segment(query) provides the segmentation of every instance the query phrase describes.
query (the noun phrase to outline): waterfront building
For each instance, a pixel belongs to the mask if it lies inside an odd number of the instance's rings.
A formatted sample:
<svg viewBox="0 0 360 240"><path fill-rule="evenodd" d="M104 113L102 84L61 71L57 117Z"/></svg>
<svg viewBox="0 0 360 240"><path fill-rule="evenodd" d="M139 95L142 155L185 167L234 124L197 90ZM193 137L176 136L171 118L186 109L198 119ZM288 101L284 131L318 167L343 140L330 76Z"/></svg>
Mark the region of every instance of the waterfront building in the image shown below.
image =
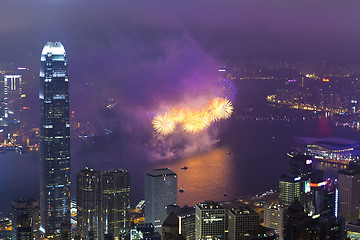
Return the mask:
<svg viewBox="0 0 360 240"><path fill-rule="evenodd" d="M264 227L270 228L275 230L279 237L279 240L283 240L283 232L284 212L284 208L282 205L276 204L265 204L264 207Z"/></svg>
<svg viewBox="0 0 360 240"><path fill-rule="evenodd" d="M39 93L40 107L40 148L39 152L40 158L40 202L41 224L41 230L45 232L46 236L58 239L61 235L61 224L66 224L70 222L70 134L69 111L69 89L68 68L66 54L64 47L60 42L48 42L44 47L41 54L40 75L40 89Z"/></svg>
<svg viewBox="0 0 360 240"><path fill-rule="evenodd" d="M77 181L77 234L83 238L88 240L91 236L94 239L100 239L102 231L101 230L101 193L100 172L94 170L94 169L86 167L78 172L76 177Z"/></svg>
<svg viewBox="0 0 360 240"><path fill-rule="evenodd" d="M129 215L130 205L130 175L128 171L124 169L118 169L109 171L101 172L101 200L102 222L102 230L105 236L113 235L114 239L118 239L128 233L130 226L130 219Z"/></svg>
<svg viewBox="0 0 360 240"><path fill-rule="evenodd" d="M200 239L225 240L225 210L219 203L211 201L208 201L196 204L195 209L195 239Z"/></svg>
<svg viewBox="0 0 360 240"><path fill-rule="evenodd" d="M352 222L359 219L360 190L360 168L356 166L350 166L350 168L341 170L339 171L338 184L338 215L344 217L346 223Z"/></svg>
<svg viewBox="0 0 360 240"><path fill-rule="evenodd" d="M177 175L171 170L167 168L163 169L154 169L148 172L145 177L145 223L153 223L156 231L160 231L161 225L167 217L166 210L167 206L177 204Z"/></svg>
<svg viewBox="0 0 360 240"><path fill-rule="evenodd" d="M314 161L320 161L334 163L347 164L351 161L356 160L360 160L360 144L358 141L354 140L339 138L317 138L303 137L299 137L294 140L302 147L297 151L313 156Z"/></svg>
<svg viewBox="0 0 360 240"><path fill-rule="evenodd" d="M228 212L228 239L231 240L244 240L248 239L246 235L252 232L257 232L259 225L260 221L259 216L253 209L247 206L238 206L240 207L230 209Z"/></svg>
<svg viewBox="0 0 360 240"><path fill-rule="evenodd" d="M36 239L36 240L40 239L40 221L39 204L37 200L30 198L26 198L22 199L16 199L11 202L11 209L12 231L12 240L27 239Z"/></svg>

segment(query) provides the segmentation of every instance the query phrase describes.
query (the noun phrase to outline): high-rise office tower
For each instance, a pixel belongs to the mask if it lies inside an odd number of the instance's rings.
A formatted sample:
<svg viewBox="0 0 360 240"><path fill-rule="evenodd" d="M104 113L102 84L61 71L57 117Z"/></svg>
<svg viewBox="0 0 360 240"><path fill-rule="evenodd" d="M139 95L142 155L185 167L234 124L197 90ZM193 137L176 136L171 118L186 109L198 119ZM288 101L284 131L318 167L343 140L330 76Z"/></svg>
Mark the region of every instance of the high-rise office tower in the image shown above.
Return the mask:
<svg viewBox="0 0 360 240"><path fill-rule="evenodd" d="M230 209L228 212L228 239L233 240L244 240L249 238L245 235L251 232L256 231L259 226L260 220L260 216L251 208L247 206L238 206L240 207Z"/></svg>
<svg viewBox="0 0 360 240"><path fill-rule="evenodd" d="M20 75L5 75L4 78L4 117L6 121L6 124L9 125L17 124L21 123L22 103L21 98L22 100L22 76Z"/></svg>
<svg viewBox="0 0 360 240"><path fill-rule="evenodd" d="M218 202L207 201L202 203L198 203L195 208L195 239L212 239L225 240L225 210Z"/></svg>
<svg viewBox="0 0 360 240"><path fill-rule="evenodd" d="M127 170L121 169L117 169L117 170L101 172L101 205L102 211L102 230L105 236L111 236L115 239L126 234L130 227L130 220L129 216L130 204L130 175Z"/></svg>
<svg viewBox="0 0 360 240"><path fill-rule="evenodd" d="M311 207L310 183L312 171L312 163L311 156L299 154L296 154L289 159L288 170L288 174L280 176L279 183L279 188L280 192L279 199L279 203L286 206L290 206L290 205L296 198L306 206L306 210L311 209L312 205Z"/></svg>
<svg viewBox="0 0 360 240"><path fill-rule="evenodd" d="M36 239L36 240L40 239L40 223L39 204L37 200L30 198L26 198L22 199L17 199L12 201L11 203L12 229L12 240L23 239ZM25 238L30 237L32 238Z"/></svg>
<svg viewBox="0 0 360 240"><path fill-rule="evenodd" d="M350 166L348 169L344 169L339 171L338 184L338 215L344 217L346 223L348 223L359 219L360 189L360 169L354 166L354 167Z"/></svg>
<svg viewBox="0 0 360 240"><path fill-rule="evenodd" d="M41 229L50 237L59 238L61 233L61 224L67 224L70 220L70 135L69 112L69 87L67 59L65 50L63 46L60 42L48 42L44 47L41 54L40 75L40 89L39 93L40 107L40 197Z"/></svg>
<svg viewBox="0 0 360 240"><path fill-rule="evenodd" d="M77 172L77 234L86 239L101 239L101 199L100 201L101 193L100 172L99 172L87 167Z"/></svg>
<svg viewBox="0 0 360 240"><path fill-rule="evenodd" d="M154 169L147 173L145 177L145 219L146 223L153 223L156 231L160 231L161 226L167 216L166 211L166 206L177 204L177 176L172 170L168 169Z"/></svg>
<svg viewBox="0 0 360 240"><path fill-rule="evenodd" d="M271 228L275 230L278 235L280 240L283 240L283 232L284 212L284 208L282 205L276 204L265 204L264 207L264 227Z"/></svg>
<svg viewBox="0 0 360 240"><path fill-rule="evenodd" d="M302 186L301 177L297 177L295 178L284 175L281 175L279 181L279 203L286 206L290 206L292 202L296 199L300 199L302 192Z"/></svg>
<svg viewBox="0 0 360 240"><path fill-rule="evenodd" d="M130 227L130 219L129 215L130 205L130 175L127 170L120 169L102 172L95 171L92 169L86 167L77 173L77 224L78 228L77 235L85 239L104 239L109 238L114 239L118 239L125 236L128 232Z"/></svg>

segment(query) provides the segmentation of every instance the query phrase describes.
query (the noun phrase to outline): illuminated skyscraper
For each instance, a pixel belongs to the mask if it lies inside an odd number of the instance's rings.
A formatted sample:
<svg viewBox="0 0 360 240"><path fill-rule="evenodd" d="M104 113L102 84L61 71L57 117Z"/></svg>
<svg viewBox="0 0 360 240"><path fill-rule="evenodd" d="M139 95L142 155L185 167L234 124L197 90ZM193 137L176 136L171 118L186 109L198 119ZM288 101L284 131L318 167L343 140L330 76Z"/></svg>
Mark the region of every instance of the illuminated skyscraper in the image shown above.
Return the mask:
<svg viewBox="0 0 360 240"><path fill-rule="evenodd" d="M279 235L279 239L281 240L285 239L283 237L283 231L284 213L284 209L285 209L282 205L276 204L265 204L264 207L264 227L266 227L274 229Z"/></svg>
<svg viewBox="0 0 360 240"><path fill-rule="evenodd" d="M66 54L64 47L60 42L48 42L44 47L41 54L40 77L40 90L39 94L40 106L40 197L41 229L49 236L54 236L55 239L60 237L61 230L61 224L66 224L70 222L70 135L69 112L69 93L68 72Z"/></svg>
<svg viewBox="0 0 360 240"><path fill-rule="evenodd" d="M4 76L4 86L2 106L2 120L0 124L4 127L5 138L11 141L16 143L21 144L22 128L23 124L22 120L23 106L22 100L25 95L22 95L22 76L18 74L8 74ZM19 136L16 139L15 136Z"/></svg>
<svg viewBox="0 0 360 240"><path fill-rule="evenodd" d="M22 92L22 76L20 75L5 75L4 78L4 116L7 125L18 124L21 122L22 104L21 100Z"/></svg>
<svg viewBox="0 0 360 240"><path fill-rule="evenodd" d="M177 203L177 175L171 169L165 168L167 169L154 169L147 173L145 177L145 223L152 223L154 226L156 231L160 230L162 224L167 217L166 208L169 205L173 205Z"/></svg>
<svg viewBox="0 0 360 240"><path fill-rule="evenodd" d="M280 176L279 185L279 203L286 206L290 206L293 201L300 198L302 193L302 186L301 177L299 177L293 178L285 175L281 175L283 176Z"/></svg>
<svg viewBox="0 0 360 240"><path fill-rule="evenodd" d="M77 233L84 239L91 239L90 235L95 239L101 239L101 199L100 201L101 191L100 172L94 170L86 167L77 173Z"/></svg>
<svg viewBox="0 0 360 240"><path fill-rule="evenodd" d="M109 238L114 239L118 239L124 237L129 230L130 226L130 219L129 215L130 205L130 175L127 170L120 169L102 172L95 171L92 169L86 167L77 173L77 233L84 239L105 239Z"/></svg>
<svg viewBox="0 0 360 240"><path fill-rule="evenodd" d="M130 175L128 171L124 169L118 169L116 170L101 172L101 191L102 225L102 231L105 236L113 237L113 239L119 239L120 236L124 236L130 228L130 220L129 216L130 204Z"/></svg>

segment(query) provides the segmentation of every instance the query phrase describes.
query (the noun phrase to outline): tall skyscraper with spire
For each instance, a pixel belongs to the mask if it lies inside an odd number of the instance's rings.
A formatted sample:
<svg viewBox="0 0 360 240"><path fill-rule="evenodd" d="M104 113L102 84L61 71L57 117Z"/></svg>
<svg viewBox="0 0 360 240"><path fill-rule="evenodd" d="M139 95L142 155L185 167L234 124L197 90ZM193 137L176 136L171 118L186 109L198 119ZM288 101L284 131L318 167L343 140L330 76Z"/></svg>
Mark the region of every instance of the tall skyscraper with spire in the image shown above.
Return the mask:
<svg viewBox="0 0 360 240"><path fill-rule="evenodd" d="M59 239L61 232L61 225L65 225L70 223L70 133L69 110L69 93L68 70L66 54L64 47L60 42L48 42L44 47L41 54L40 77L40 89L39 93L40 107L40 201L41 223L41 229L47 236Z"/></svg>

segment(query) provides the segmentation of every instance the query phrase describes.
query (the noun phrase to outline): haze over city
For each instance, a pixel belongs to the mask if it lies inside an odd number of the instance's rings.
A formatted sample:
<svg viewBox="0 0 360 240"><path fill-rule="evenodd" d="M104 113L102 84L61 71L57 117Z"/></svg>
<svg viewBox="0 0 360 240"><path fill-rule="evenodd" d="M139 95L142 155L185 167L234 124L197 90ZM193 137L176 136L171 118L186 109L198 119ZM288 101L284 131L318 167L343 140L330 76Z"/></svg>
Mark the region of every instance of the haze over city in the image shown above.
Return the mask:
<svg viewBox="0 0 360 240"><path fill-rule="evenodd" d="M279 176L288 172L288 159L306 143L310 145L317 141L357 149L360 129L360 52L359 1L352 0L344 2L332 0L311 1L259 0L248 1L190 0L179 1L79 0L1 0L0 5L0 73L2 84L6 74L22 74L23 133L0 134L4 146L20 135L16 147L0 155L0 195L0 213L9 217L11 200L29 196L39 199L39 140L44 135L39 129L41 110L39 106L39 73L43 46L57 46L60 41L66 52L66 71L69 83L71 138L71 200L76 198L76 173L87 166L98 171L123 168L129 171L131 178L131 208L145 198L144 175L155 168L170 168L178 175L178 205L195 205L204 200L228 201L269 191L279 191ZM324 171L324 178L337 179L339 169L346 169L348 162L332 167L326 164L313 162L313 167ZM1 89L1 127L8 126L5 119L8 103ZM302 149L306 154L315 152Z"/></svg>

